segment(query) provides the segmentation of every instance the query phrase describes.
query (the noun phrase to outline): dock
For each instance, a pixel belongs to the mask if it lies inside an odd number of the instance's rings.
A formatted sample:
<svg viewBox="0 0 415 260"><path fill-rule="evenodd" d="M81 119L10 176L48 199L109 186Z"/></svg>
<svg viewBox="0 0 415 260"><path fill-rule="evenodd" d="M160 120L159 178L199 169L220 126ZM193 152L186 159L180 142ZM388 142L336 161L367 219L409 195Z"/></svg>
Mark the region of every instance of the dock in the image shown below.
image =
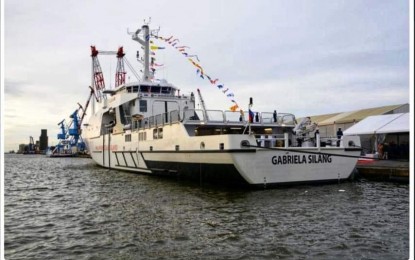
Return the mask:
<svg viewBox="0 0 415 260"><path fill-rule="evenodd" d="M388 181L405 182L409 183L409 161L393 160L359 160L356 166L357 171L359 176L368 179L373 180Z"/></svg>

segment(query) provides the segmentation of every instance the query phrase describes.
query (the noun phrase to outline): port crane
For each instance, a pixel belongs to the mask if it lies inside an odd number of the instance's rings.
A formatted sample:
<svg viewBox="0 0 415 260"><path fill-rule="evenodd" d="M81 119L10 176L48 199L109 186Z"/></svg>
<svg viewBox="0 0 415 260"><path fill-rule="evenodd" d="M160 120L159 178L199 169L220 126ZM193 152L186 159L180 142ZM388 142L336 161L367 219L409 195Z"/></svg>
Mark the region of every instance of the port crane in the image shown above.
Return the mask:
<svg viewBox="0 0 415 260"><path fill-rule="evenodd" d="M86 146L82 139L82 131L81 127L91 100L92 99L98 103L107 98L104 93L106 88L105 83L104 76L98 57L99 54L110 55L116 55L117 59L117 67L115 75L115 87L119 87L120 85L125 84L125 79L126 73L124 65L124 59L130 68L135 76L138 78L138 74L134 71L131 66L125 58L125 54L122 46L116 51L101 51L96 48L96 46L90 46L91 50L92 66L92 86L89 86L90 90L90 94L84 106L77 102L79 108L77 109L69 116L71 120L69 124L65 124L65 119L58 123L60 129L60 133L58 133L57 137L59 141L58 145L53 150L51 156L55 155L66 155L86 151Z"/></svg>
<svg viewBox="0 0 415 260"><path fill-rule="evenodd" d="M98 57L99 52L96 48L95 46L91 46L92 69L93 71L93 84L98 102L100 102L105 96L102 92L105 88L105 84L104 77L100 63Z"/></svg>
<svg viewBox="0 0 415 260"><path fill-rule="evenodd" d="M29 138L29 142L28 147L27 145L23 153L26 154L34 154L36 150L36 149L33 137L31 135Z"/></svg>
<svg viewBox="0 0 415 260"><path fill-rule="evenodd" d="M125 80L126 72L124 66L124 58L125 54L123 51L123 47L119 47L117 53L116 52L117 62L117 66L115 78L115 86L116 88L123 84L125 84Z"/></svg>
<svg viewBox="0 0 415 260"><path fill-rule="evenodd" d="M94 89L90 86L89 85L90 90L90 94L88 98L84 107L79 103L78 104L79 108L82 110L82 114L80 118L79 127L81 127L89 105L92 98L93 97L95 97L95 99L97 102L99 101L95 93Z"/></svg>
<svg viewBox="0 0 415 260"><path fill-rule="evenodd" d="M69 124L65 124L65 119L58 123L60 127L61 131L57 136L59 142L57 146L53 150L50 155L51 157L74 156L81 152L85 152L86 146L82 139L81 135L80 122L80 117L78 114L80 108L77 108L69 117L71 120Z"/></svg>
<svg viewBox="0 0 415 260"><path fill-rule="evenodd" d="M116 55L117 59L117 65L115 75L115 86L116 88L125 83L126 76L126 72L124 64L125 58L125 54L123 50L123 46L119 47L117 51L105 51L97 50L96 46L91 46L91 51L93 74L93 87L97 95L96 96L100 102L104 97L103 92L105 89L105 82L101 66L98 57L99 54L104 55ZM127 65L132 69L131 65L127 61ZM137 78L137 73L133 73L134 74Z"/></svg>

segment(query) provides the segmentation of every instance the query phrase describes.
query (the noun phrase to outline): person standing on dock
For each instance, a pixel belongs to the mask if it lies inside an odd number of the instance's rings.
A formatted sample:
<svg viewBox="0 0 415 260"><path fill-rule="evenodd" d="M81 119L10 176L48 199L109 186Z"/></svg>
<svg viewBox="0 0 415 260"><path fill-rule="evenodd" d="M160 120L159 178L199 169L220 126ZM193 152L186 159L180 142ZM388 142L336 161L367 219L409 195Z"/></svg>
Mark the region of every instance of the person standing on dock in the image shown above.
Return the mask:
<svg viewBox="0 0 415 260"><path fill-rule="evenodd" d="M380 159L384 159L384 147L383 143L379 143L377 148L378 158Z"/></svg>
<svg viewBox="0 0 415 260"><path fill-rule="evenodd" d="M389 145L390 144L387 143L383 144L383 148L382 151L383 149L382 153L382 157L381 158L386 160L390 157L388 155L389 149Z"/></svg>

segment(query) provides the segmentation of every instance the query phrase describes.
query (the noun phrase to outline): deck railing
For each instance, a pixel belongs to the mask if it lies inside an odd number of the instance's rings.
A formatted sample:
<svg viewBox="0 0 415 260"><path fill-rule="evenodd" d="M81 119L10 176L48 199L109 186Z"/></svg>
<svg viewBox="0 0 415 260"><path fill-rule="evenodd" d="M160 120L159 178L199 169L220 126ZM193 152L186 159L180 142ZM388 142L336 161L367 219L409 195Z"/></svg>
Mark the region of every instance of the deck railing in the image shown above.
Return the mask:
<svg viewBox="0 0 415 260"><path fill-rule="evenodd" d="M249 117L248 111L244 111L242 114L240 111L231 111L209 110L204 111L199 109L192 110L187 110L184 112L183 123L197 123L204 122L205 124L212 123L237 124L242 124L248 123ZM295 117L293 114L285 113L278 113L274 118L274 113L268 112L255 113L251 124L272 125L288 125L295 126Z"/></svg>
<svg viewBox="0 0 415 260"><path fill-rule="evenodd" d="M270 148L269 147L318 147L318 148L323 147L344 147L343 137L339 139L336 137L321 137L318 133L313 137L304 137L295 139L291 139L289 133L283 134L274 134L264 135L266 134L259 135L255 135L257 146Z"/></svg>
<svg viewBox="0 0 415 260"><path fill-rule="evenodd" d="M247 125L249 120L248 111L240 112L213 110L190 109L182 111L175 110L167 113L160 114L141 119L132 119L132 130L152 128L175 123L180 121L186 124L214 124L237 125ZM259 113L255 113L251 124L256 125L273 126L277 125L284 126L295 126L295 116L288 113L278 113L276 117L270 112L265 112Z"/></svg>

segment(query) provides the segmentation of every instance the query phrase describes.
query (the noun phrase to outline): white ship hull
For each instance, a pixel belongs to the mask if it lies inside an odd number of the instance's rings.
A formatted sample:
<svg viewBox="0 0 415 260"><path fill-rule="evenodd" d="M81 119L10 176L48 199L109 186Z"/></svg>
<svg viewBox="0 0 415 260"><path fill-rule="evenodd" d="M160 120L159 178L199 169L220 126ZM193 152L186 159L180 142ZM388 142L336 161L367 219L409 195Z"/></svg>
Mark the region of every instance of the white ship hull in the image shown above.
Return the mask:
<svg viewBox="0 0 415 260"><path fill-rule="evenodd" d="M254 138L248 139L246 135L220 136L187 137L180 141L179 139L146 141L140 142L123 142L124 135L107 135L92 139L87 139L91 152L92 159L101 166L109 168L149 174L180 176L196 180L207 180L219 182L236 182L254 185L283 184L305 182L319 182L336 181L348 179L353 171L360 154L360 149L351 148L323 147L313 147L305 148L301 147L279 148L259 148L237 147L232 144L239 144L243 140L249 140L251 144L256 142ZM222 142L224 149L208 149L208 146L219 147ZM132 133L132 138L138 138L138 133ZM165 132L169 128L176 128L180 126L167 126ZM201 150L200 143L205 143L205 147Z"/></svg>

